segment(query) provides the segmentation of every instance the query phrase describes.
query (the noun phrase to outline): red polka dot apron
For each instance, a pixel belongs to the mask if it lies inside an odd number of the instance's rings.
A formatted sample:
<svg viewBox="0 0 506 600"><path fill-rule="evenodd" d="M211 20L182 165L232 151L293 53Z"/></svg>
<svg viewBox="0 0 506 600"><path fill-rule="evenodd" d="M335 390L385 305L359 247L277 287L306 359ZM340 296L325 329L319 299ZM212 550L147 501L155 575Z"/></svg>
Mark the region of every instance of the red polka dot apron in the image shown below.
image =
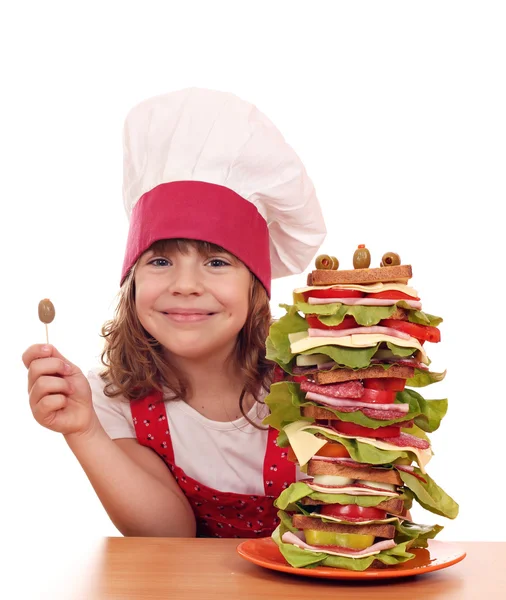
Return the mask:
<svg viewBox="0 0 506 600"><path fill-rule="evenodd" d="M269 536L278 524L277 511L273 504L278 495L296 480L296 468L294 463L288 461L286 449L279 448L276 443L277 431L269 427L268 438L263 469L264 495L247 495L216 490L208 487L185 474L175 463L168 421L162 394L155 392L142 399L131 402L131 410L138 443L155 451L166 463L193 509L197 523L197 537L225 537L248 538Z"/></svg>

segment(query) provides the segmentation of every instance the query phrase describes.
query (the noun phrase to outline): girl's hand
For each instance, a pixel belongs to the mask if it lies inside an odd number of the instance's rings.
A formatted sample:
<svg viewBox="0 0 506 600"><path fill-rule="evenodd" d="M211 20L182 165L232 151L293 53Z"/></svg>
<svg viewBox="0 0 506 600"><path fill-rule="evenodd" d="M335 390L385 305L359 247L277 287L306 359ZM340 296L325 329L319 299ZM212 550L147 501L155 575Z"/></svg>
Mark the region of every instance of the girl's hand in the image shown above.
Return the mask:
<svg viewBox="0 0 506 600"><path fill-rule="evenodd" d="M53 346L41 345L33 345L24 352L22 359L28 370L28 386L30 406L34 417L38 423L47 428L65 435L74 434L91 434L98 426L98 419L92 405L92 397L90 385L80 369L68 361Z"/></svg>

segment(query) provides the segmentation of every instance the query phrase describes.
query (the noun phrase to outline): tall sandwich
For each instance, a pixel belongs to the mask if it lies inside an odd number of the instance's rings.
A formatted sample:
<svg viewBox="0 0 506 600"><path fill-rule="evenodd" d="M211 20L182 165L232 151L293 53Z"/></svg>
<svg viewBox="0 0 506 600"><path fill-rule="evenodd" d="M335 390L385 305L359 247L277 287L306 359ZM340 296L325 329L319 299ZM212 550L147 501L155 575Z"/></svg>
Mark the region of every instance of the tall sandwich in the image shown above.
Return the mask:
<svg viewBox="0 0 506 600"><path fill-rule="evenodd" d="M439 343L441 318L424 312L419 295L408 283L412 276L412 266L400 264L400 258L394 253L384 254L380 268L371 268L368 249L360 245L353 256L354 270L338 270L338 260L329 256L318 256L315 269L308 277L307 287L294 290L292 306L285 306L287 314L271 326L266 355L288 374L287 381L273 384L266 401L271 411L265 422L279 430L278 445L288 448L288 454L306 476L283 491L276 501L281 522L273 537L287 561L296 568L322 565L356 570L400 564L415 557L410 548L423 547L443 528L439 525L419 525L406 517L414 499L432 513L449 518L457 517L458 505L430 478L426 468L433 454L427 434L437 430L447 410L447 399L427 400L413 388L426 386L441 380L445 374L431 371L424 343Z"/></svg>

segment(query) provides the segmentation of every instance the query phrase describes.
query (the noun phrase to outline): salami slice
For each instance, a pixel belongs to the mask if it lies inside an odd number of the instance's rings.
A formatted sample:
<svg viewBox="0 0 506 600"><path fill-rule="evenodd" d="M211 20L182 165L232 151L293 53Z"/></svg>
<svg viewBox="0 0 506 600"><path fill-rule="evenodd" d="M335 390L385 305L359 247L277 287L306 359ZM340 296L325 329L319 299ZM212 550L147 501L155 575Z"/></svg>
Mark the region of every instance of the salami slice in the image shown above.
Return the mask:
<svg viewBox="0 0 506 600"><path fill-rule="evenodd" d="M343 406L335 409L342 413L351 413L361 411L362 413L370 418L383 421L391 420L405 417L407 414L399 411L391 410L379 410L367 408L362 408L350 406ZM403 427L408 428L413 426L413 421L406 421L406 425L402 424Z"/></svg>
<svg viewBox="0 0 506 600"><path fill-rule="evenodd" d="M400 447L405 447L409 446L414 447L420 449L427 449L431 446L426 440L417 437L410 434L402 433L396 437L386 438L382 438L381 441L390 444Z"/></svg>
<svg viewBox="0 0 506 600"><path fill-rule="evenodd" d="M320 385L308 382L301 382L300 387L301 391L306 392L311 392L320 394L335 398L361 398L363 394L363 386L361 382L357 380L349 381L325 385Z"/></svg>
<svg viewBox="0 0 506 600"><path fill-rule="evenodd" d="M371 418L379 420L390 420L405 417L405 413L393 410L389 411L382 410L378 410L367 408L362 409L362 411L365 415ZM407 424L401 423L400 425L406 428L413 427L413 420L410 421L406 421Z"/></svg>

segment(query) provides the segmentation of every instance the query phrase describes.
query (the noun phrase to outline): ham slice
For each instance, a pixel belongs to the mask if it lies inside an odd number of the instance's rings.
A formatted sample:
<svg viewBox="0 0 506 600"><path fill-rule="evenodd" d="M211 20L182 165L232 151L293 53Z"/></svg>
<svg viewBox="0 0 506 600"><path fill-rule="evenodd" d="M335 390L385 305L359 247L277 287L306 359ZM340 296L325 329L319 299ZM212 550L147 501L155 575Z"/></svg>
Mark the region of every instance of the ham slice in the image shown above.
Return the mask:
<svg viewBox="0 0 506 600"><path fill-rule="evenodd" d="M376 364L394 364L402 366L406 366L411 367L422 370L427 371L429 370L428 366L413 359L392 358L390 359L374 359L374 358L370 360L371 365ZM317 369L321 371L321 368ZM295 368L294 371L295 374Z"/></svg>
<svg viewBox="0 0 506 600"><path fill-rule="evenodd" d="M375 326L367 327L360 327L338 330L310 328L309 327L308 332L309 337L325 337L338 338L350 335L371 334L382 334L407 340L411 339L410 335L392 328L380 326Z"/></svg>
<svg viewBox="0 0 506 600"><path fill-rule="evenodd" d="M427 480L425 479L420 475L414 472L414 467L411 465L396 465L395 468L401 471L403 471L409 473L421 481L426 484Z"/></svg>
<svg viewBox="0 0 506 600"><path fill-rule="evenodd" d="M409 412L409 405L404 403L395 404L393 403L371 403L363 402L354 398L331 398L324 395L311 392L306 392L306 399L318 402L335 408L346 407L355 407L359 409L366 408L372 409L378 411L386 411L400 413L401 416Z"/></svg>
<svg viewBox="0 0 506 600"><path fill-rule="evenodd" d="M309 305L322 305L334 303L339 303L351 306L359 305L360 306L392 306L402 301L414 309L421 310L422 306L421 302L419 301L405 299L401 300L395 300L371 298L319 298L309 297L307 301Z"/></svg>
<svg viewBox="0 0 506 600"><path fill-rule="evenodd" d="M303 540L292 532L285 532L282 537L282 542L294 545L302 549L317 552L324 552L333 555L347 557L364 557L377 554L383 550L387 550L395 547L396 545L395 540L385 540L378 542L363 550L355 550L338 546L313 546L305 543L305 536Z"/></svg>

